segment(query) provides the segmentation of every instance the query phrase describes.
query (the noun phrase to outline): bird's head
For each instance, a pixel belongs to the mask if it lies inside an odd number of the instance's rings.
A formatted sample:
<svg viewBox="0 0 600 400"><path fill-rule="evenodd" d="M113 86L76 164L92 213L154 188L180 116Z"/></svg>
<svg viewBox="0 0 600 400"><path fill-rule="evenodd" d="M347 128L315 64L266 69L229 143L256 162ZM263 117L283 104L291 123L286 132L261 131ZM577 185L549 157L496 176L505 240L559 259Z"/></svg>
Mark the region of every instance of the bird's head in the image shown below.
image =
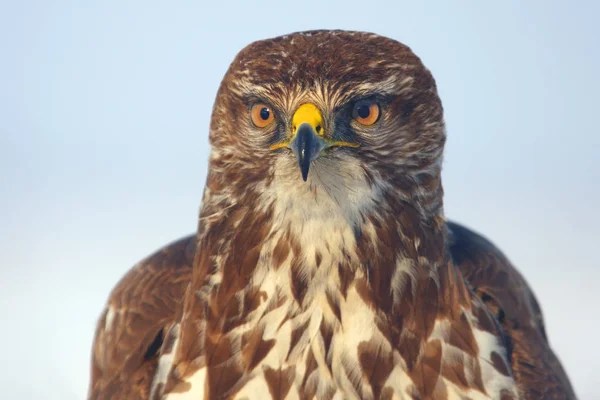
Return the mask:
<svg viewBox="0 0 600 400"><path fill-rule="evenodd" d="M320 190L334 197L359 197L367 191L371 199L382 193L397 192L408 201L415 196L429 194L441 206L440 168L445 136L442 108L433 77L408 47L394 40L369 33L338 31L314 31L292 34L250 44L237 55L225 76L219 90L213 112L210 138L212 147L208 187L214 189L227 186L231 196L239 198L248 193L274 190L301 198Z"/></svg>

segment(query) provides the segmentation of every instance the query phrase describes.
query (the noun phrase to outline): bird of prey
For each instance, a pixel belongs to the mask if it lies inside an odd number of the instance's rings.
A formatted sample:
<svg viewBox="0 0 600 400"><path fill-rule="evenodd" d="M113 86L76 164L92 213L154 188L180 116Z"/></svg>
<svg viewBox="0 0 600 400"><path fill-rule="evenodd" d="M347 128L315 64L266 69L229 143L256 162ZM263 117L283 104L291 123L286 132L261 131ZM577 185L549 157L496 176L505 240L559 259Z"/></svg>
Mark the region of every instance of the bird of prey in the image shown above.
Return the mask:
<svg viewBox="0 0 600 400"><path fill-rule="evenodd" d="M295 33L249 44L233 61L218 90L211 120L209 165L196 234L169 245L135 266L113 290L98 324L93 349L89 395L90 399L574 399L575 395L567 377L548 342L539 305L525 280L493 244L466 228L448 221L444 216L441 168L446 135L442 105L431 73L408 47L394 40L371 33L326 30Z"/></svg>

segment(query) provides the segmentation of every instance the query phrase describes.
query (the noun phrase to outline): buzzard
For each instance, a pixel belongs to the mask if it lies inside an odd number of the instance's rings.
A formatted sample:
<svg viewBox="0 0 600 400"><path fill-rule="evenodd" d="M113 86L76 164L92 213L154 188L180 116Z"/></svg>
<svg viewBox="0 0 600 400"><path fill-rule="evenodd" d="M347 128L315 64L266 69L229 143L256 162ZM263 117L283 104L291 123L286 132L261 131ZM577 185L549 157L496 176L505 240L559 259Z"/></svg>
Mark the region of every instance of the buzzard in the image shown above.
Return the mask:
<svg viewBox="0 0 600 400"><path fill-rule="evenodd" d="M93 349L89 395L90 399L569 399L576 398L565 373L549 345L539 305L524 279L496 247L478 234L444 219L441 171L445 134L442 106L433 77L407 45L370 33L341 31L309 31L251 43L236 56L218 90L210 127L211 151L197 234L169 245L135 266L114 289L98 324Z"/></svg>

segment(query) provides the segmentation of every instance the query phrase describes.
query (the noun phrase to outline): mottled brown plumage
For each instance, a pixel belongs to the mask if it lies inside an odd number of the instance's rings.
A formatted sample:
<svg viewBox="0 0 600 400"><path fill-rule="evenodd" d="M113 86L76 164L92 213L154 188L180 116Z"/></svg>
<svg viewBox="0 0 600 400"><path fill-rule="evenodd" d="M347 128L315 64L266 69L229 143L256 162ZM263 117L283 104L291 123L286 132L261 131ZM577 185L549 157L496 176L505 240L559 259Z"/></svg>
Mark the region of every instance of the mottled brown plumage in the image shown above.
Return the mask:
<svg viewBox="0 0 600 400"><path fill-rule="evenodd" d="M540 310L529 287L501 253L488 242L464 228L445 222L440 171L445 137L442 108L433 77L409 48L391 39L360 32L320 31L299 33L253 43L239 53L224 78L215 102L210 133L212 150L197 234L168 247L133 269L116 288L98 325L92 367L91 398L237 399L246 398L331 398L493 399L575 398L568 380L547 342ZM266 109L265 124L255 122L257 104ZM380 114L369 121L366 113L374 109Z"/></svg>
<svg viewBox="0 0 600 400"><path fill-rule="evenodd" d="M525 280L500 251L483 237L455 223L449 223L451 234L450 251L455 263L469 283L501 323L506 333L506 345L512 347L511 368L519 383L522 399L568 399L574 397L569 381L547 340L541 311L533 293ZM101 316L95 342L92 375L91 397L97 399L120 398L136 399L148 397L152 373L156 367L156 356L160 350L150 344L151 340L141 340L136 338L158 337L162 342L163 335L158 334L175 322L181 306L177 301L165 302L161 282L173 283L170 299L182 298L191 275L191 256L196 250L195 236L189 236L164 248L140 263L124 277L114 290L108 304L117 307L129 308L140 311L154 309L156 313L144 314L148 322L141 322L136 319L141 314L130 314L120 322L123 329L136 333L135 338L118 349L114 349L110 360L103 358L101 347L106 339L102 335L102 328L105 324L106 312ZM143 293L123 301L122 293ZM138 276L161 276L162 280L151 279L139 280ZM128 357L135 357L134 365L124 362ZM143 381L135 380L137 376L146 377ZM144 359L141 354L152 355Z"/></svg>
<svg viewBox="0 0 600 400"><path fill-rule="evenodd" d="M196 249L195 242L188 237L168 246L143 261L130 270L113 290L105 310L100 318L94 341L91 375L90 397L97 399L148 399L149 390L157 365L158 355L165 341L168 330L181 315L183 294L190 280L193 257Z"/></svg>
<svg viewBox="0 0 600 400"><path fill-rule="evenodd" d="M450 248L452 257L466 279L501 324L506 335L505 342L511 353L511 366L523 399L574 399L575 395L565 372L550 346L546 333L541 309L534 294L520 273L514 268L510 262L494 245L484 238L455 223L449 223L451 231Z"/></svg>

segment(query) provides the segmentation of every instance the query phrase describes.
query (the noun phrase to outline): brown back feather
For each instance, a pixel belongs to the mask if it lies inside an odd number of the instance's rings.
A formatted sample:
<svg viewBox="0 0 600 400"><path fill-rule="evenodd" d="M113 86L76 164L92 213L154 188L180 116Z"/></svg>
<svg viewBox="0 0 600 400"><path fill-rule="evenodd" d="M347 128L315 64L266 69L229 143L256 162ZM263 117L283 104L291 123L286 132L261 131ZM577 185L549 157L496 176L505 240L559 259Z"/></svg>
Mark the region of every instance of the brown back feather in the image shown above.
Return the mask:
<svg viewBox="0 0 600 400"><path fill-rule="evenodd" d="M150 388L166 333L178 317L182 309L183 294L190 280L195 243L192 237L187 237L165 247L144 260L129 271L114 288L107 303L107 308L102 314L98 322L93 347L91 377L88 395L90 399L148 399ZM107 318L109 308L114 311L113 321L107 330Z"/></svg>
<svg viewBox="0 0 600 400"><path fill-rule="evenodd" d="M564 400L576 398L568 378L556 356L550 346L545 329L542 312L533 292L523 277L512 265L502 252L486 239L464 227L450 222L448 226L450 231L450 251L455 263L461 270L465 278L499 321L506 334L506 345L511 351L511 365L522 399L559 399Z"/></svg>

